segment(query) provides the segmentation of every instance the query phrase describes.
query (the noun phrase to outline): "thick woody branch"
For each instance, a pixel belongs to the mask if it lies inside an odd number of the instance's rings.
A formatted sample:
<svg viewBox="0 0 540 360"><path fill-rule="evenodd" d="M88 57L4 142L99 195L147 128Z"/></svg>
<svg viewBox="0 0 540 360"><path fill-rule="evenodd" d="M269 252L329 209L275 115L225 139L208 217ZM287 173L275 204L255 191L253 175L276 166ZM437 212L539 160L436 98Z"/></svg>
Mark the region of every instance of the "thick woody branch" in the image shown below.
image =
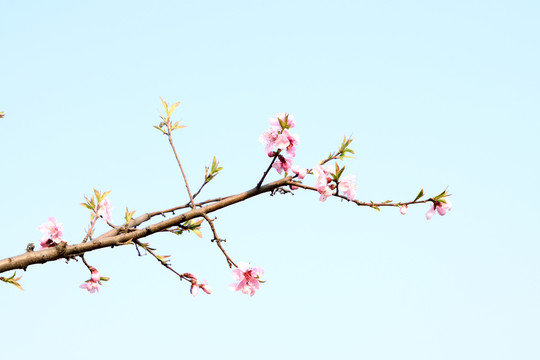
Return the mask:
<svg viewBox="0 0 540 360"><path fill-rule="evenodd" d="M26 269L29 265L39 264L80 255L92 251L108 247L113 247L123 245L133 240L141 239L150 235L167 229L173 226L177 226L187 221L221 209L264 193L270 192L281 186L287 185L290 181L292 177L287 177L267 184L258 188L257 187L242 193L224 198L224 199L200 208L194 209L185 213L148 226L141 229L129 229L133 230L126 233L122 233L127 227L118 227L88 242L71 245L61 243L55 247L37 251L28 252L24 254L0 260L0 273L11 270L18 269ZM145 214L129 222L129 228L136 226L150 219L152 214Z"/></svg>

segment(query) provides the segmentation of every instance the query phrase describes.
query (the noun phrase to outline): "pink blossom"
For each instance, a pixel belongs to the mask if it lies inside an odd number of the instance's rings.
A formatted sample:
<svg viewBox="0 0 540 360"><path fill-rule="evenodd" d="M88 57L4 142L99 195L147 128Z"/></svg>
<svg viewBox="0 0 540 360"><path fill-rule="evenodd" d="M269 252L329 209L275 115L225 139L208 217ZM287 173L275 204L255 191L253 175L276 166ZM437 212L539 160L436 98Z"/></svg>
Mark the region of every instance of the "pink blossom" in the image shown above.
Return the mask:
<svg viewBox="0 0 540 360"><path fill-rule="evenodd" d="M100 275L99 271L96 268L92 267L90 268L91 272L91 281L98 282L99 282L101 278Z"/></svg>
<svg viewBox="0 0 540 360"><path fill-rule="evenodd" d="M210 295L212 291L206 280L205 281L204 279L202 283L197 283L197 276L192 273L183 273L182 275L183 277L188 279L191 283L190 292L193 296L197 296L199 292L199 288L200 288L206 293Z"/></svg>
<svg viewBox="0 0 540 360"><path fill-rule="evenodd" d="M80 284L80 288L88 290L90 293L99 292L98 282L90 280L87 281L81 285Z"/></svg>
<svg viewBox="0 0 540 360"><path fill-rule="evenodd" d="M276 160L272 166L272 167L276 169L280 175L283 171L287 172L291 169L293 160L293 158L289 156L290 157L285 158L284 156L280 155L279 155L277 160Z"/></svg>
<svg viewBox="0 0 540 360"><path fill-rule="evenodd" d="M407 214L408 208L406 204L404 204L400 206L400 213L403 215Z"/></svg>
<svg viewBox="0 0 540 360"><path fill-rule="evenodd" d="M240 291L245 294L254 295L256 290L259 290L260 286L260 282L259 278L265 271L261 268L252 268L249 263L238 262L238 268L232 271L232 276L234 280L238 281L238 283L234 283L229 285L229 289L232 291Z"/></svg>
<svg viewBox="0 0 540 360"><path fill-rule="evenodd" d="M212 289L211 288L208 284L206 280L203 280L203 283L199 284L199 286L206 294L210 294L212 293Z"/></svg>
<svg viewBox="0 0 540 360"><path fill-rule="evenodd" d="M290 161L286 160L282 160L281 163L274 163L273 167L281 174L283 170L287 172L292 164L292 158L294 158L296 154L296 147L299 143L299 138L297 134L291 134L289 129L295 126L294 117L286 113L282 113L280 114L276 114L276 117L269 119L270 129L266 131L259 137L259 141L265 145L265 153L270 157L276 156L275 148L282 151L286 151L289 157Z"/></svg>
<svg viewBox="0 0 540 360"><path fill-rule="evenodd" d="M321 202L325 202L327 198L331 196L332 194L332 190L329 186L320 184L317 188L318 191L321 195L319 199Z"/></svg>
<svg viewBox="0 0 540 360"><path fill-rule="evenodd" d="M340 180L339 184L338 189L346 195L349 200L354 200L356 196L356 183L355 185L356 176L354 175L347 175Z"/></svg>
<svg viewBox="0 0 540 360"><path fill-rule="evenodd" d="M102 218L108 222L112 222L111 214L112 208L112 207L107 197L101 201L101 202L98 207L98 211L97 214L98 216L102 216Z"/></svg>
<svg viewBox="0 0 540 360"><path fill-rule="evenodd" d="M275 126L272 126L269 130L264 132L259 138L259 141L265 145L265 153L270 157L275 156L269 154L273 152L272 151L274 146L274 144L279 134L280 130L281 129Z"/></svg>
<svg viewBox="0 0 540 360"><path fill-rule="evenodd" d="M196 281L192 282L192 283L190 291L191 293L194 297L198 295L198 290L199 288Z"/></svg>
<svg viewBox="0 0 540 360"><path fill-rule="evenodd" d="M332 166L330 165L326 166L326 168L325 168L320 165L318 165L314 167L312 171L315 176L317 177L317 181L324 181L328 182L332 180L330 176L329 175L334 172L332 171L334 170Z"/></svg>
<svg viewBox="0 0 540 360"><path fill-rule="evenodd" d="M101 277L99 271L95 268L90 266L91 276L90 280L87 280L84 284L80 285L80 288L88 290L91 294L97 291L99 292L99 289L98 284L100 284L100 281Z"/></svg>
<svg viewBox="0 0 540 360"><path fill-rule="evenodd" d="M446 212L451 210L452 208L452 204L450 200L446 198L443 198L445 202L439 201L430 203L430 207L426 214L426 219L429 220L434 216L435 212L439 212L439 215L443 216L447 213Z"/></svg>
<svg viewBox="0 0 540 360"><path fill-rule="evenodd" d="M318 191L321 195L319 200L322 202L326 201L327 197L332 196L332 189L328 185L333 179L328 175L332 173L332 168L328 165L325 169L320 165L318 165L312 169L313 173L317 178L315 185Z"/></svg>
<svg viewBox="0 0 540 360"><path fill-rule="evenodd" d="M288 142L289 143L286 147L287 153L293 157L296 155L296 148L295 146L299 144L299 138L298 134L292 134L287 130L283 130L283 133L286 133Z"/></svg>
<svg viewBox="0 0 540 360"><path fill-rule="evenodd" d="M299 168L299 166L297 165L293 165L291 169L291 170L294 174L298 175L299 179L304 179L307 174L307 169Z"/></svg>
<svg viewBox="0 0 540 360"><path fill-rule="evenodd" d="M197 279L196 275L195 275L192 273L183 273L182 275L187 278L192 279L196 281Z"/></svg>
<svg viewBox="0 0 540 360"><path fill-rule="evenodd" d="M291 144L290 138L292 138L292 136L289 131L285 129L285 130L281 131L283 132L277 136L275 141L274 144L277 148L282 150L286 150Z"/></svg>
<svg viewBox="0 0 540 360"><path fill-rule="evenodd" d="M49 217L47 222L43 224L38 227L39 230L44 233L43 237L41 238L40 243L42 249L44 248L53 247L63 241L61 237L62 237L63 233L63 223L56 223L56 219L53 217Z"/></svg>
<svg viewBox="0 0 540 360"><path fill-rule="evenodd" d="M287 149L287 154L291 156L291 157L295 157L296 155L296 148L294 146L290 145Z"/></svg>

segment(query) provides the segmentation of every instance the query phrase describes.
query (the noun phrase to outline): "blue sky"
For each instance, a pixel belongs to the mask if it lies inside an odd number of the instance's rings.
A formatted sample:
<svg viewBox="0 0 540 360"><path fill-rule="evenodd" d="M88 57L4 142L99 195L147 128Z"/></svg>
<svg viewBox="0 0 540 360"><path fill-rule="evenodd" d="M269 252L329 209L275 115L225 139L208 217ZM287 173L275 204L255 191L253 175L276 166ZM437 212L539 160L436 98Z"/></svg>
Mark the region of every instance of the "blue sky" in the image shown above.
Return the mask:
<svg viewBox="0 0 540 360"><path fill-rule="evenodd" d="M2 192L0 258L22 253L29 242L39 242L38 226L54 215L64 226L65 237L71 244L81 240L90 215L79 205L94 189L112 190L113 220L120 223L126 206L140 214L187 202L185 189L165 138L151 127L159 122L160 97L169 102L182 101L174 117L188 127L174 134L191 186L197 188L214 155L225 169L207 188L200 198L228 195L254 187L269 162L258 139L273 114L286 111L295 116L301 141L295 162L309 168L338 147L344 135L354 136L355 159L346 161L347 173L356 174L359 200L411 200L422 187L431 196L448 187L455 207L447 216L425 221L426 204L411 208L405 217L395 208L378 212L333 200L321 204L316 193L299 192L293 196L259 197L216 213L216 227L233 259L264 267L266 283L253 298L227 290L231 273L205 227L202 240L191 234L180 237L161 235L147 239L162 254L171 254L173 267L208 279L215 293L192 298L187 287L148 256L138 257L133 248L105 249L86 255L89 262L111 279L97 296L77 288L89 275L83 264L59 262L32 266L23 275L24 293L10 286L0 286L3 320L0 332L5 357L61 359L123 356L138 360L153 356L240 359L310 358L415 359L537 359L540 330L539 193L540 46L538 42L540 6L536 1L320 1L156 2L57 1L1 4L0 41L2 52L0 72L0 110L7 114L0 124L0 155Z"/></svg>

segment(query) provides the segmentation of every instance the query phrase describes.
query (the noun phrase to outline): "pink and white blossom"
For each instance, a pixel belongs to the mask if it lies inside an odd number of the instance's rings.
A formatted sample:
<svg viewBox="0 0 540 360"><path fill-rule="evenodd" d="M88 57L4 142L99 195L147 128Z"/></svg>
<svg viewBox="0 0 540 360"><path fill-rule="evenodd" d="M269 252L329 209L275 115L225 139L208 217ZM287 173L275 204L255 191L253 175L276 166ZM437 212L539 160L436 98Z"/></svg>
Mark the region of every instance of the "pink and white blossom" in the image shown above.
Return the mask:
<svg viewBox="0 0 540 360"><path fill-rule="evenodd" d="M320 194L321 195L319 199L321 202L325 202L327 198L331 196L332 194L332 189L328 186L321 183L318 187L317 185L317 189Z"/></svg>
<svg viewBox="0 0 540 360"><path fill-rule="evenodd" d="M451 210L452 209L452 205L451 201L447 198L443 198L445 202L439 201L430 203L430 207L427 212L426 215L426 219L429 220L435 215L435 212L439 213L439 215L443 216L447 213L446 212Z"/></svg>
<svg viewBox="0 0 540 360"><path fill-rule="evenodd" d="M89 280L83 284L79 286L80 288L88 290L90 293L99 292L98 282L92 281L93 280Z"/></svg>
<svg viewBox="0 0 540 360"><path fill-rule="evenodd" d="M57 223L55 217L49 217L47 222L43 224L38 227L39 230L44 233L43 237L41 238L40 243L42 249L44 248L53 247L63 241L62 237L63 235L63 223Z"/></svg>
<svg viewBox="0 0 540 360"><path fill-rule="evenodd" d="M356 186L355 182L356 180L356 176L354 175L347 175L341 179L339 183L338 190L345 194L349 200L354 200L356 196Z"/></svg>
<svg viewBox="0 0 540 360"><path fill-rule="evenodd" d="M291 170L294 174L298 175L298 178L302 180L303 179L304 179L307 174L307 169L301 168L297 165L293 165L291 168Z"/></svg>
<svg viewBox="0 0 540 360"><path fill-rule="evenodd" d="M197 276L192 273L183 273L182 275L183 277L189 279L187 280L191 282L190 292L193 296L197 296L199 292L199 288L202 289L205 293L210 294L212 293L212 290L207 281L203 280L202 284L197 282Z"/></svg>
<svg viewBox="0 0 540 360"><path fill-rule="evenodd" d="M283 171L288 172L292 165L292 160L296 154L296 147L299 143L299 135L290 133L289 129L294 127L295 125L294 117L286 113L279 113L273 118L269 119L270 129L266 131L259 137L259 141L265 145L265 153L270 157L274 157L278 153L286 151L288 156L287 158L281 158L281 154L279 161L274 162L273 166L280 175Z"/></svg>
<svg viewBox="0 0 540 360"><path fill-rule="evenodd" d="M252 268L249 263L238 262L238 268L232 271L232 276L234 280L238 281L238 283L234 283L229 285L229 289L232 291L240 291L245 294L250 294L248 295L253 296L260 287L260 276L264 273L263 269L258 267Z"/></svg>
<svg viewBox="0 0 540 360"><path fill-rule="evenodd" d="M198 295L199 286L198 285L195 280L194 283L193 281L190 289L190 292L194 297Z"/></svg>
<svg viewBox="0 0 540 360"><path fill-rule="evenodd" d="M207 282L208 281L204 280L203 281L199 286L206 294L210 294L212 293L212 289L211 288Z"/></svg>
<svg viewBox="0 0 540 360"><path fill-rule="evenodd" d="M274 163L273 163L272 167L276 169L279 174L282 174L283 171L288 172L291 168L292 167L293 159L291 156L287 157L285 157L281 155L280 154Z"/></svg>
<svg viewBox="0 0 540 360"><path fill-rule="evenodd" d="M407 214L408 210L408 208L406 204L404 204L400 206L400 213L403 215Z"/></svg>
<svg viewBox="0 0 540 360"><path fill-rule="evenodd" d="M195 275L192 273L183 273L182 276L183 276L190 279L197 281L197 279L196 275Z"/></svg>
<svg viewBox="0 0 540 360"><path fill-rule="evenodd" d="M293 165L291 168L291 171L295 174L297 175L300 180L304 179L307 174L307 169L301 168L297 165ZM298 186L290 185L291 190L295 190L298 189Z"/></svg>
<svg viewBox="0 0 540 360"><path fill-rule="evenodd" d="M99 271L96 268L92 267L91 268L91 281L98 282L99 282L101 278L100 275Z"/></svg>
<svg viewBox="0 0 540 360"><path fill-rule="evenodd" d="M80 288L88 290L91 294L97 291L99 292L99 286L101 278L99 271L95 268L90 266L91 276L90 280L87 280L84 284L80 285Z"/></svg>
<svg viewBox="0 0 540 360"><path fill-rule="evenodd" d="M108 222L112 222L111 214L112 208L112 207L107 197L101 201L101 202L98 207L98 210L97 215L102 217L102 218Z"/></svg>
<svg viewBox="0 0 540 360"><path fill-rule="evenodd" d="M279 134L280 130L280 129L274 126L272 126L269 130L264 132L259 138L259 141L265 145L265 152L269 157L273 157L275 155L269 155L273 152L274 144Z"/></svg>
<svg viewBox="0 0 540 360"><path fill-rule="evenodd" d="M275 142L274 141L274 146L278 148L278 149L285 150L291 145L291 143L290 139L293 138L289 131L285 129L277 136Z"/></svg>
<svg viewBox="0 0 540 360"><path fill-rule="evenodd" d="M327 197L332 196L332 188L328 185L332 180L330 175L334 169L329 165L324 169L321 165L317 165L312 171L316 178L316 182L315 186L317 190L321 195L319 200L322 202L326 201Z"/></svg>

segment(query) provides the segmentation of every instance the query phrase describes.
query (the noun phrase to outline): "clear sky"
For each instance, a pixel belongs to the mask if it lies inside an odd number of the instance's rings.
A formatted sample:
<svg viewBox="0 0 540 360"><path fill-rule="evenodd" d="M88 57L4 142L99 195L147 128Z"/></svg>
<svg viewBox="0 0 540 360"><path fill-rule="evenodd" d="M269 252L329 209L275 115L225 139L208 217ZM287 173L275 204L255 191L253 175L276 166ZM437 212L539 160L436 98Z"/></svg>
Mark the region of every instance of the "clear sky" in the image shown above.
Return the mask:
<svg viewBox="0 0 540 360"><path fill-rule="evenodd" d="M90 215L80 204L93 188L112 191L113 221L120 223L126 206L140 214L186 203L187 195L165 138L151 127L159 122L160 99L182 102L174 117L188 127L174 134L191 186L198 187L214 154L225 169L201 195L201 199L241 192L254 187L269 162L258 139L273 114L285 111L295 115L300 141L295 162L309 168L338 147L344 135L354 136L355 159L346 161L347 173L356 174L360 201L412 200L421 187L432 196L448 187L455 208L446 216L425 220L426 205L412 206L405 217L395 207L378 212L331 199L322 204L315 193L255 198L217 213L216 227L233 259L264 267L266 282L254 297L228 291L231 273L205 227L203 240L193 235L158 235L148 239L160 254L170 254L175 269L192 272L209 281L215 293L192 298L188 287L149 256L138 257L133 247L100 250L87 255L88 261L111 279L96 296L77 288L90 275L81 263L61 261L29 267L22 277L24 292L7 285L0 286L2 358L78 359L121 358L320 359L540 359L539 175L540 89L539 1L250 1L96 1L0 2L0 110L7 114L0 122L1 258L22 253L29 242L39 243L38 226L54 215L64 226L64 236L71 244L82 240ZM274 171L268 180L280 178Z"/></svg>

